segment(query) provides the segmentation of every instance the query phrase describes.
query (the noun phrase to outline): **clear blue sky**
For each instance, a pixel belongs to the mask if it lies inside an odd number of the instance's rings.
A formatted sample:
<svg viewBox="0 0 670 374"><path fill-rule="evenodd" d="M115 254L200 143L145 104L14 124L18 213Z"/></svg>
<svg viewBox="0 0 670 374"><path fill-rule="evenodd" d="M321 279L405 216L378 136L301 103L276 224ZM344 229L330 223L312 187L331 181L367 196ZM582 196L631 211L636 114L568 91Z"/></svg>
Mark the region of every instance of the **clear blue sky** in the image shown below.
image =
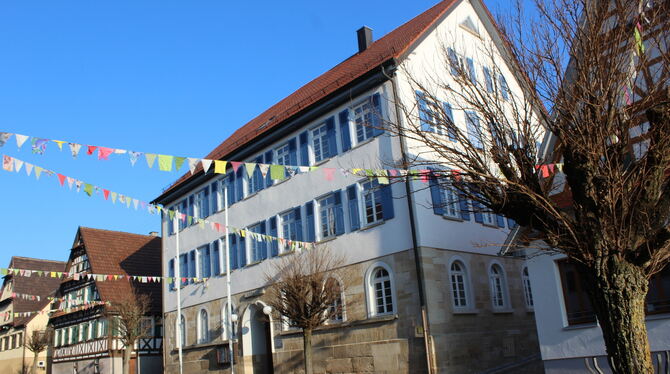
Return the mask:
<svg viewBox="0 0 670 374"><path fill-rule="evenodd" d="M279 100L357 51L355 30L364 24L372 28L376 39L433 5L436 0L392 1L282 1L240 2L218 1L115 1L17 1L0 3L0 131L155 153L202 157L243 124ZM36 178L0 170L0 267L7 267L12 255L66 260L78 226L142 233L159 230L159 216L131 209L59 187L55 178ZM150 201L181 174L148 169L143 159L132 169L126 156L112 156L109 162L81 154L77 160L51 142L45 155L32 155L28 144L18 151L14 137L0 152L129 196ZM498 6L489 0L492 12Z"/></svg>

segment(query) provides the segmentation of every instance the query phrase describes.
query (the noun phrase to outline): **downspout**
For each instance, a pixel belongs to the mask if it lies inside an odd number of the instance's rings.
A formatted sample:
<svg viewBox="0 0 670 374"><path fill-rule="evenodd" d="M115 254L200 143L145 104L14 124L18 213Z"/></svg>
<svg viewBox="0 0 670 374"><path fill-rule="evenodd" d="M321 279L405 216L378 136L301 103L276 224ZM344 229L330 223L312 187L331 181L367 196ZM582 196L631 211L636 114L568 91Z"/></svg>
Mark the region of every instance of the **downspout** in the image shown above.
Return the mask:
<svg viewBox="0 0 670 374"><path fill-rule="evenodd" d="M424 344L428 374L434 373L432 352L430 340L430 332L426 299L425 292L425 280L422 263L420 249L417 236L417 227L415 211L415 206L413 202L413 192L409 178L405 178L404 184L406 193L412 241L417 277L424 340ZM402 161L405 166L408 162L406 140L402 123L402 118L398 100L398 96L396 76L393 72L391 77L386 73L384 65L381 68L384 76L391 81L394 100L394 105L396 121L398 121L398 133L400 140L400 146Z"/></svg>

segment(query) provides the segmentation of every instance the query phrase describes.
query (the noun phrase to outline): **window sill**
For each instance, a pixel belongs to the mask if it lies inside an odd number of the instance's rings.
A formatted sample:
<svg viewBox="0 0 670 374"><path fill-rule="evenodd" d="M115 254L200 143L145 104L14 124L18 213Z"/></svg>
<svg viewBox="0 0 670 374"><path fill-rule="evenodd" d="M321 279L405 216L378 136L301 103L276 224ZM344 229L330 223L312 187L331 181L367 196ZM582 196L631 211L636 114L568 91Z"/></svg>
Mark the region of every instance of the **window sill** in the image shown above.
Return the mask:
<svg viewBox="0 0 670 374"><path fill-rule="evenodd" d="M255 191L255 192L244 197L241 201L245 201L254 197L259 194L260 191Z"/></svg>
<svg viewBox="0 0 670 374"><path fill-rule="evenodd" d="M287 250L289 251L284 251L279 253L277 257L280 257L289 255L295 253L295 250Z"/></svg>
<svg viewBox="0 0 670 374"><path fill-rule="evenodd" d="M347 152L351 151L358 148L362 147L370 143L377 138L377 136L373 136L363 141L356 144L357 145L352 145L352 146Z"/></svg>
<svg viewBox="0 0 670 374"><path fill-rule="evenodd" d="M245 268L254 266L259 264L264 260L259 260L257 261L251 262L245 265Z"/></svg>
<svg viewBox="0 0 670 374"><path fill-rule="evenodd" d="M461 218L453 217L445 215L442 215L442 218L449 221L461 222L465 221Z"/></svg>
<svg viewBox="0 0 670 374"><path fill-rule="evenodd" d="M217 342L202 343L184 346L182 349L184 351L194 350L208 348L228 344L228 342L226 341L215 341ZM176 353L178 350L178 348L174 348L173 350L172 348L172 353Z"/></svg>
<svg viewBox="0 0 670 374"><path fill-rule="evenodd" d="M336 236L332 236L321 240L315 243L318 244L324 244L331 241L335 240L338 237Z"/></svg>
<svg viewBox="0 0 670 374"><path fill-rule="evenodd" d="M365 226L359 229L359 231L365 231L373 228L379 226L383 225L385 222L384 220L380 220L380 221L375 222Z"/></svg>
<svg viewBox="0 0 670 374"><path fill-rule="evenodd" d="M309 166L312 167L318 167L328 162L333 157L329 157L327 158L322 160L318 162L316 162L312 165Z"/></svg>
<svg viewBox="0 0 670 374"><path fill-rule="evenodd" d="M507 308L495 309L495 307L492 311L493 314L512 314L514 311L515 310L511 308Z"/></svg>
<svg viewBox="0 0 670 374"><path fill-rule="evenodd" d="M670 319L670 313L666 312L660 312L656 314L650 314L646 316L645 320L647 321L662 320L666 319Z"/></svg>
<svg viewBox="0 0 670 374"><path fill-rule="evenodd" d="M464 309L454 308L452 312L452 314L457 315L475 315L480 313L480 310L478 309L462 308Z"/></svg>

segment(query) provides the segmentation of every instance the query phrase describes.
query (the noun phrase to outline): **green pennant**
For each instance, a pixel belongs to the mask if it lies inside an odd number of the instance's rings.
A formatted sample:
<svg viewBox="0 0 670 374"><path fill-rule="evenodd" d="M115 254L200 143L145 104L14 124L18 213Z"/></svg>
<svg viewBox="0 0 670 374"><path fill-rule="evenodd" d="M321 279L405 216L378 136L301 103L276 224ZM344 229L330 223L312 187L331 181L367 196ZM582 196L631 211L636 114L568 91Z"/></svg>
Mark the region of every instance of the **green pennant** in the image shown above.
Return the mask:
<svg viewBox="0 0 670 374"><path fill-rule="evenodd" d="M174 158L175 162L175 171L179 171L179 170L182 166L184 163L186 159L186 157L179 157L175 156Z"/></svg>
<svg viewBox="0 0 670 374"><path fill-rule="evenodd" d="M90 184L86 183L84 189L84 191L89 197L92 196L93 192L93 188L94 186Z"/></svg>
<svg viewBox="0 0 670 374"><path fill-rule="evenodd" d="M285 167L282 165L271 165L270 168L270 175L271 179L277 180L281 180L285 179Z"/></svg>
<svg viewBox="0 0 670 374"><path fill-rule="evenodd" d="M176 214L174 210L169 210L168 213L169 216L171 221L174 220L175 214Z"/></svg>
<svg viewBox="0 0 670 374"><path fill-rule="evenodd" d="M187 216L187 223L189 226L193 223L192 222L193 217L191 216Z"/></svg>

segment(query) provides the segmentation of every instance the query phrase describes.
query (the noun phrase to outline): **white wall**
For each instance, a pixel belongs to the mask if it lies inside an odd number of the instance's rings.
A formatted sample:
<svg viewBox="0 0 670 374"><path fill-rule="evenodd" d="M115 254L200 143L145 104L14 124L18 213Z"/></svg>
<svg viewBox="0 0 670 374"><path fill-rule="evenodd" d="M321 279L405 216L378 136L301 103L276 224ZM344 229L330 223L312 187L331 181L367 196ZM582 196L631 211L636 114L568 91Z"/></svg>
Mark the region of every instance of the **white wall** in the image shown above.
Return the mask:
<svg viewBox="0 0 670 374"><path fill-rule="evenodd" d="M558 268L554 262L564 256L539 255L528 260L529 272L531 281L538 336L543 360L597 356L606 354L600 327L595 325L575 326L568 326L563 301L563 293ZM663 351L670 350L670 315L658 315L647 318L647 328L652 351Z"/></svg>

